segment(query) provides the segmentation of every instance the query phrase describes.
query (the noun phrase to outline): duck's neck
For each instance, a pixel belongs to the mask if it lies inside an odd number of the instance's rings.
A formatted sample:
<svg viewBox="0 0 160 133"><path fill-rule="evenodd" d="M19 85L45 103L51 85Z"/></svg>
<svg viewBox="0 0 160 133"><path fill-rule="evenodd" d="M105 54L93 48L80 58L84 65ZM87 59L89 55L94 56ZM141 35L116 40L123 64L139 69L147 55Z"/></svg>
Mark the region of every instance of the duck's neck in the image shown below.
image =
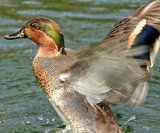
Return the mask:
<svg viewBox="0 0 160 133"><path fill-rule="evenodd" d="M38 44L38 49L37 56L46 57L52 57L57 56L61 53L58 51L58 48L56 44L53 39L50 38L43 34L43 36L37 39L35 40L37 41L33 40L35 43L36 41L37 46Z"/></svg>
<svg viewBox="0 0 160 133"><path fill-rule="evenodd" d="M56 50L58 49L55 49L55 47L48 46L50 47L46 46L48 47L39 47L38 49L37 56L44 57L54 57L59 55L61 53Z"/></svg>

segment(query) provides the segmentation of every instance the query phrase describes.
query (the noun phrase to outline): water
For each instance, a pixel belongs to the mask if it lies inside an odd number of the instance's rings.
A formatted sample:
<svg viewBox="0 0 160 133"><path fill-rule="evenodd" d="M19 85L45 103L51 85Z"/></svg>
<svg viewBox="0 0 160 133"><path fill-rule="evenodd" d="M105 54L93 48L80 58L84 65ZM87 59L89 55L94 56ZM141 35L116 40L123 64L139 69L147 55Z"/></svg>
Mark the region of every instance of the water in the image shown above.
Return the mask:
<svg viewBox="0 0 160 133"><path fill-rule="evenodd" d="M28 39L11 41L3 40L3 35L14 32L18 30L30 19L39 16L44 16L52 18L62 27L65 35L65 41L66 47L77 49L85 48L96 44L101 41L109 30L117 20L125 17L140 6L150 1L148 0L144 1L132 0L98 0L53 0L0 0L1 3L0 8L0 81L0 133L42 133L49 129L63 127L63 124L52 108L46 96L42 91L35 79L33 75L31 67L32 61L36 52L36 45ZM159 101L160 95L160 65L159 60L154 71L153 76L150 82L150 88L148 97L144 105L139 107L135 107L128 105L121 105L113 108L115 114L120 118L119 123L124 127L129 126L132 133L160 133L160 105Z"/></svg>

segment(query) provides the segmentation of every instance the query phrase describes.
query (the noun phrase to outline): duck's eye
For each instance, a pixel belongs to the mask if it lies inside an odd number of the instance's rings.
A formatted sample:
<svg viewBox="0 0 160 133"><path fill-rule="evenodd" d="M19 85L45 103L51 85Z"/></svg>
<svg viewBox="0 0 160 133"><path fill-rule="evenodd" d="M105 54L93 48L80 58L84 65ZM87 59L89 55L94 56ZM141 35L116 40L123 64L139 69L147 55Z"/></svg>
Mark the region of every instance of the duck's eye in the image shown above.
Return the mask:
<svg viewBox="0 0 160 133"><path fill-rule="evenodd" d="M34 28L38 30L42 29L41 28L39 24L37 23L31 23L30 25Z"/></svg>

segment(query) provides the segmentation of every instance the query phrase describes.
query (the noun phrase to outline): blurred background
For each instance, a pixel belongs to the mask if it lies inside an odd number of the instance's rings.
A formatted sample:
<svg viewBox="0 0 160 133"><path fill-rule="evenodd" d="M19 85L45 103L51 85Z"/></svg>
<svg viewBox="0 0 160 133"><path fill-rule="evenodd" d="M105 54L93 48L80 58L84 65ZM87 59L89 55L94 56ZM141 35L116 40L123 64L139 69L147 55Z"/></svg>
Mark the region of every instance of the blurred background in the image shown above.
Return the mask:
<svg viewBox="0 0 160 133"><path fill-rule="evenodd" d="M101 41L113 26L117 20L126 17L142 5L151 2L151 0L108 0L0 0L0 74L0 133L42 133L49 129L58 127L63 127L63 124L51 106L47 98L33 76L31 65L36 52L37 47L34 43L27 39L21 39L12 41L4 40L3 35L18 31L29 20L35 17L40 16L48 17L54 19L60 26L63 30L65 37L65 43L66 47L77 49L80 49L96 45ZM160 95L160 62L159 58L155 67L152 78L150 82L150 87L148 96L145 104L139 107L135 107L128 105L120 105L112 108L119 122L122 127L128 127L128 132L137 133L160 133L160 105L159 101Z"/></svg>

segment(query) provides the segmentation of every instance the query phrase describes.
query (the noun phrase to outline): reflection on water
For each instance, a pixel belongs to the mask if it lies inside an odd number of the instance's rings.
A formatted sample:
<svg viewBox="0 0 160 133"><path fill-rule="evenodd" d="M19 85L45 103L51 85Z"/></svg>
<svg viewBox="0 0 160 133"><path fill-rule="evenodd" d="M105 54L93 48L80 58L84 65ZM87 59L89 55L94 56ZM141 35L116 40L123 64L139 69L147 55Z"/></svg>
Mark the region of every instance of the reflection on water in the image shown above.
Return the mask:
<svg viewBox="0 0 160 133"><path fill-rule="evenodd" d="M31 67L32 61L36 52L36 45L28 40L16 40L11 42L4 40L2 36L8 33L11 33L18 30L31 18L39 16L44 16L53 18L63 29L65 36L65 42L67 47L79 49L91 46L89 45L94 45L101 41L106 34L116 21L118 19L125 17L143 4L149 2L149 0L144 1L132 0L98 0L100 1L92 0L44 0L1 0L0 11L0 53L0 102L0 132L7 133L12 132L16 133L29 132L36 132L40 133L52 128L65 127L54 111L45 95L35 80L34 76L33 76ZM141 133L143 132L148 133L158 133L160 130L160 114L159 94L160 82L159 83L160 75L160 65L158 62L151 82L148 98L143 106L137 107L126 105L122 105L112 108L119 119L119 122L123 127L128 126L132 132ZM134 117L136 119L130 119Z"/></svg>

